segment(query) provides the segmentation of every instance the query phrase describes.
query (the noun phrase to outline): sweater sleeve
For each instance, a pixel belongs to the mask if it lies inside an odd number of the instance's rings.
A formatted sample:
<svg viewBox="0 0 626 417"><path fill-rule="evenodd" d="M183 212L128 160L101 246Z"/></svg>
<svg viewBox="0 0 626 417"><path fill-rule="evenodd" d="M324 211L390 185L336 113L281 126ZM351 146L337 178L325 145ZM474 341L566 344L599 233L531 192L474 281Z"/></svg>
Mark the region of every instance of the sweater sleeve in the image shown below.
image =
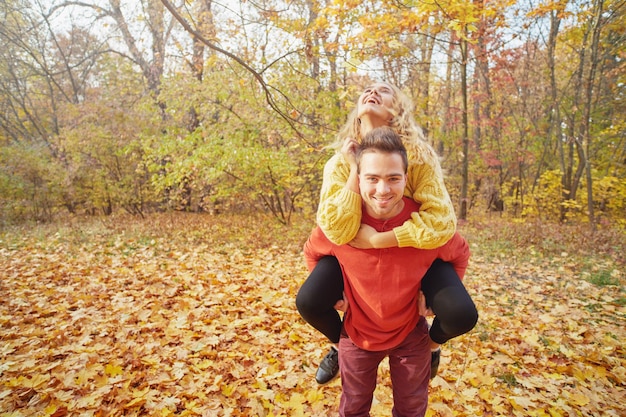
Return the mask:
<svg viewBox="0 0 626 417"><path fill-rule="evenodd" d="M329 240L333 243L340 245L350 242L356 235L360 227L362 211L362 202L359 194L344 188L350 173L349 165L339 153L329 159L324 168L320 199L317 211L317 223Z"/></svg>
<svg viewBox="0 0 626 417"><path fill-rule="evenodd" d="M456 230L456 217L451 200L444 183L441 168L427 163L416 163L412 162L409 167L407 186L410 195L416 202L421 203L420 211L411 214L411 218L402 225L393 229L400 247L410 246L422 249L434 249L442 246L453 236Z"/></svg>

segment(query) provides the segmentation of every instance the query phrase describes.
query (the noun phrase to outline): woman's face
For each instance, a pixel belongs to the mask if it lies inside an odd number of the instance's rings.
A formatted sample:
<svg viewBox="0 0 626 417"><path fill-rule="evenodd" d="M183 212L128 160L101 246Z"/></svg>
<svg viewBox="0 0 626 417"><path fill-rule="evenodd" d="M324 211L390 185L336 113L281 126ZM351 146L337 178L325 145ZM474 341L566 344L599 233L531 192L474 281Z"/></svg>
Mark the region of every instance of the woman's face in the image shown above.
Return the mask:
<svg viewBox="0 0 626 417"><path fill-rule="evenodd" d="M383 82L379 82L367 87L360 96L357 103L358 117L363 122L366 118L368 123L374 127L387 126L392 121L393 116L390 110L393 106L394 98L394 91L390 85Z"/></svg>

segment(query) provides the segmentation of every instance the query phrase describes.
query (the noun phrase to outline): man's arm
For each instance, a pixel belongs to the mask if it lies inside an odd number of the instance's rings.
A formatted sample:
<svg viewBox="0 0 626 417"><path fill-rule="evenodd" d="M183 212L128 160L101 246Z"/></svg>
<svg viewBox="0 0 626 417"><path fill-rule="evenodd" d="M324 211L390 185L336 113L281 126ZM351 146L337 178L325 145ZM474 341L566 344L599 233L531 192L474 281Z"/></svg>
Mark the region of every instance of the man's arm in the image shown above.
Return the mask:
<svg viewBox="0 0 626 417"><path fill-rule="evenodd" d="M319 260L325 256L333 255L333 244L328 239L322 231L320 227L316 227L309 237L303 248L303 252L306 264L309 271L312 271Z"/></svg>
<svg viewBox="0 0 626 417"><path fill-rule="evenodd" d="M452 264L460 279L463 279L468 265L470 254L469 246L466 240L457 232L453 236L445 245L438 249L438 258L444 261L449 262Z"/></svg>

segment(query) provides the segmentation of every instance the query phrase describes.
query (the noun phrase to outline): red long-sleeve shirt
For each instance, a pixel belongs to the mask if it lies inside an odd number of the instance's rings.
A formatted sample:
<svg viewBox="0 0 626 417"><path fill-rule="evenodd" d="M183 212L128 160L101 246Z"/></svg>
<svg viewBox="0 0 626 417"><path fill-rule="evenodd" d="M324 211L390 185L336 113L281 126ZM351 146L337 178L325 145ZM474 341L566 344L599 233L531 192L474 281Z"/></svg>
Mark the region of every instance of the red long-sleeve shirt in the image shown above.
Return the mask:
<svg viewBox="0 0 626 417"><path fill-rule="evenodd" d="M318 260L325 256L331 255L337 258L343 270L345 295L349 303L349 307L344 317L344 329L355 344L365 350L378 351L389 349L399 345L415 327L419 319L418 306L418 297L422 277L436 258L452 263L460 278L464 277L470 254L467 242L457 233L442 247L428 250L409 247L378 249L357 249L347 245L336 245L329 241L318 226L312 233L304 247L304 253L308 268L312 271ZM410 218L411 213L419 210L419 205L411 199L404 197L405 205L403 211L393 218L385 221L372 218L363 208L362 222L373 227L380 232L391 230Z"/></svg>

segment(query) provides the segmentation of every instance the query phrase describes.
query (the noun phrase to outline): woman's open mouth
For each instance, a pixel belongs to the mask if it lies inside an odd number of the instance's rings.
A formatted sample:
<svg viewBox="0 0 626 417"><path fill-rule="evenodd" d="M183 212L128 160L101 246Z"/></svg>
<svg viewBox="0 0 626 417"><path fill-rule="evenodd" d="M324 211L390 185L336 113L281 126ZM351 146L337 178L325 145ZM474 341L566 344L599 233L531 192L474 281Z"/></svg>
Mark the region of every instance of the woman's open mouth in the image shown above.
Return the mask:
<svg viewBox="0 0 626 417"><path fill-rule="evenodd" d="M368 104L370 103L378 105L380 104L380 102L375 96L371 96L364 100L364 103Z"/></svg>

